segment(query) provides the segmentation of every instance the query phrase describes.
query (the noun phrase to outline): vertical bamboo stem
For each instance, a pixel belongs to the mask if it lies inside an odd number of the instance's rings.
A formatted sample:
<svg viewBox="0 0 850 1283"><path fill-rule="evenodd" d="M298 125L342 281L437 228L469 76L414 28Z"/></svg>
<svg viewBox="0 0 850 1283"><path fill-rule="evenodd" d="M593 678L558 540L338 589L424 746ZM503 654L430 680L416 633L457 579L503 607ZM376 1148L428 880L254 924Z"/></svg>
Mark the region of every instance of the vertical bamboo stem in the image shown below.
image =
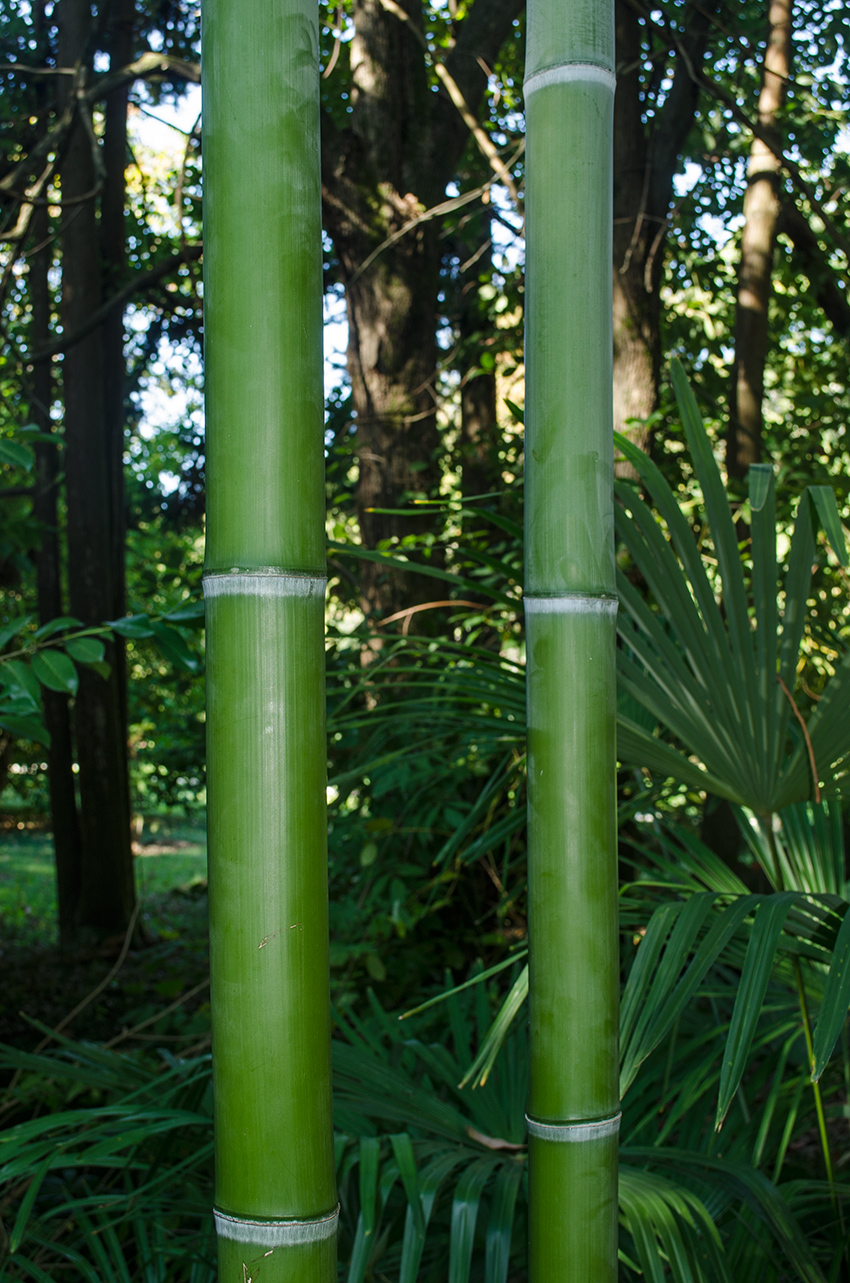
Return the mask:
<svg viewBox="0 0 850 1283"><path fill-rule="evenodd" d="M611 167L614 78L613 3L609 0L530 0L525 93L527 133L526 398L526 614L528 709L530 984L530 1280L604 1283L617 1277L618 989L615 758L615 597L612 482Z"/></svg>
<svg viewBox="0 0 850 1283"><path fill-rule="evenodd" d="M216 1207L220 1283L308 1283L336 1280L336 1197L333 1165L327 917L323 613L325 589L318 70L318 12L311 0L205 0L203 17L205 222L205 307L208 532L206 554L210 923L216 1152Z"/></svg>

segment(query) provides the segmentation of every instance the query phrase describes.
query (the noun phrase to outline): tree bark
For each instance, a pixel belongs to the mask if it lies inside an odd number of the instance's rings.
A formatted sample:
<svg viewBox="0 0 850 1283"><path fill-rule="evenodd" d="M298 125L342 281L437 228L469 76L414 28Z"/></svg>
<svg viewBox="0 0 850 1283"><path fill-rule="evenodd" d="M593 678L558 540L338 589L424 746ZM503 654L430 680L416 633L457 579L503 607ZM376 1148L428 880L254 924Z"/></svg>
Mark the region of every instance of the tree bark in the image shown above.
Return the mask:
<svg viewBox="0 0 850 1283"><path fill-rule="evenodd" d="M55 857L60 945L67 948L75 943L81 881L81 841L73 767L73 749L68 696L42 688L45 725L51 740L47 753L49 795ZM36 482L33 506L34 515L41 527L41 539L36 559L38 613L41 625L63 614L58 519L59 472L57 446L44 441L36 444ZM32 228L34 243L42 248L31 257L28 278L32 315L32 345L35 349L48 341L50 333L51 300L48 274L53 256L48 240L50 230L47 206L38 206L34 212ZM34 366L31 389L30 417L41 433L51 433L52 367L48 361Z"/></svg>
<svg viewBox="0 0 850 1283"><path fill-rule="evenodd" d="M796 206L787 201L781 205L775 235L786 234L793 245L797 261L809 279L811 290L819 306L837 334L842 337L850 337L850 301L838 283L834 272L808 220Z"/></svg>
<svg viewBox="0 0 850 1283"><path fill-rule="evenodd" d="M125 560L126 526L124 474L125 397L124 308L116 306L105 319L101 328L104 362L104 405L110 487L110 503L112 600L110 618L119 618L126 613L126 577ZM125 284L126 264L125 208L126 202L127 120L130 81L124 81L105 98L103 143L104 181L101 203L100 230L104 295L110 298ZM108 41L111 72L116 73L133 62L135 27L135 0L113 0L109 13ZM128 738L126 651L124 639L117 636L114 641L114 663L118 682L123 742ZM126 811L131 814L128 774L125 767Z"/></svg>
<svg viewBox="0 0 850 1283"><path fill-rule="evenodd" d="M769 310L774 249L780 212L780 162L772 150L759 138L754 138L750 151L738 280L735 338L735 357L732 374L726 460L729 478L743 479L750 465L759 461L762 453L764 376L769 340ZM775 133L791 63L792 0L770 0L763 80L758 107L758 118L761 129Z"/></svg>
<svg viewBox="0 0 850 1283"><path fill-rule="evenodd" d="M465 499L484 494L498 486L498 439L495 365L483 369L482 362L489 354L484 338L489 322L479 296L479 284L482 278L489 279L492 268L491 223L486 202L467 217L460 235L460 303L457 327L462 364L460 389L461 411L461 464L462 492Z"/></svg>
<svg viewBox="0 0 850 1283"><path fill-rule="evenodd" d="M107 680L88 670L81 671L75 713L81 804L82 855L79 923L82 933L98 937L126 931L135 899L126 780L126 745L115 651L107 647L111 671ZM105 400L104 352L101 332L97 329L67 351L63 362L70 608L86 624L97 624L110 617L115 603L113 494ZM65 215L62 236L62 322L65 333L75 332L100 305L102 267L95 204L100 175L93 137L82 108L78 107L60 168ZM88 0L61 0L57 10L59 66L79 68L67 92L76 93L84 78L92 18Z"/></svg>
<svg viewBox="0 0 850 1283"><path fill-rule="evenodd" d="M351 113L344 131L323 122L323 187L325 223L336 248L345 287L349 325L348 359L359 466L356 503L363 545L370 547L423 532L423 519L387 514L376 509L397 509L434 490L440 475L436 387L441 245L437 220L424 220L392 245L384 245L391 235L442 200L468 139L468 128L443 88L432 93L421 34L421 11L414 0L403 0L407 22L375 0L356 0L353 12L355 31L351 44ZM460 27L445 64L473 114L477 111L487 83L481 61L492 61L510 31L512 21L521 8L520 0L477 0ZM361 570L361 603L366 614L396 609L422 599L415 576L387 576L381 567L366 562Z"/></svg>
<svg viewBox="0 0 850 1283"><path fill-rule="evenodd" d="M646 451L650 446L651 428L648 421L657 408L661 357L661 285L669 217L674 194L673 181L684 144L693 125L700 89L693 71L704 61L718 4L687 9L686 23L673 64L672 83L663 102L644 123L646 105L643 85L645 25L641 25L639 8L624 0L617 0L615 14L618 79L615 99L614 142L613 312L614 316L614 427ZM617 472L630 471L621 465Z"/></svg>

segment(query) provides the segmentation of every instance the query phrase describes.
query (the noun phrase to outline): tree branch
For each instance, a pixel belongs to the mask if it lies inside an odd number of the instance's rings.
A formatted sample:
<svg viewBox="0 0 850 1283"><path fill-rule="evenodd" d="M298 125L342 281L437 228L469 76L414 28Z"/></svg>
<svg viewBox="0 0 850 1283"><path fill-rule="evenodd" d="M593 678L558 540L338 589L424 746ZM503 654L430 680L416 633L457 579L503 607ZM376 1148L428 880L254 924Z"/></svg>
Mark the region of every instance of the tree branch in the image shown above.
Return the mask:
<svg viewBox="0 0 850 1283"><path fill-rule="evenodd" d="M138 274L91 315L83 325L70 335L61 337L53 343L34 352L27 363L30 367L55 355L63 353L86 337L102 323L112 311L152 284L169 275L181 265L199 259L202 254L202 244L190 245L144 272Z"/></svg>

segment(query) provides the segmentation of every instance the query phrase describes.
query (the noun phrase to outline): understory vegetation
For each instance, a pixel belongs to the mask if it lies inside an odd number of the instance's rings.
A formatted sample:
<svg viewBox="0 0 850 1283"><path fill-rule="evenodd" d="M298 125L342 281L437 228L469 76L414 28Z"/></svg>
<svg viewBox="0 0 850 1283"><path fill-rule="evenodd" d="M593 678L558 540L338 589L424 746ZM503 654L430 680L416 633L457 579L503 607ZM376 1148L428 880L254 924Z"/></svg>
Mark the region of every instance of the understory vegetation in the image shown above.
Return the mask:
<svg viewBox="0 0 850 1283"><path fill-rule="evenodd" d="M614 406L616 453L621 1152L619 1270L624 1283L850 1283L850 878L847 798L850 767L850 435L847 5L841 0L615 0L618 84L614 110ZM19 1283L214 1283L215 1257L205 822L204 606L205 478L199 5L192 0L0 0L0 1281ZM330 939L340 1283L527 1283L527 1075L526 657L523 612L524 11L520 0L322 0L320 30L324 202L326 613ZM245 1262L243 1283L263 1279L261 1260Z"/></svg>
<svg viewBox="0 0 850 1283"><path fill-rule="evenodd" d="M845 1018L850 998L850 914L840 789L850 752L844 610L830 589L847 557L833 492L799 495L786 558L777 558L772 473L753 470L749 501L749 537L739 540L692 394L677 372L683 422L702 502L684 519L662 474L634 454L646 500L632 483L622 483L620 658L621 1078L620 1257L622 1278L833 1280L845 1269L850 1056ZM487 558L459 550L449 572L485 604L453 609L457 642L428 636L387 638L365 673L342 661L343 646L329 650L330 809L336 1156L341 1205L341 1279L504 1280L524 1277L525 1155L524 681L517 604L517 530L511 519L482 507L468 524L480 541L496 527ZM0 1056L8 1081L0 1146L5 1279L203 1280L215 1278L210 1198L212 1157L208 1012L200 980L180 954L162 970L169 935L199 933L188 918L137 957L160 958L152 988L110 1037L76 1040L37 1023L26 1050L5 1046ZM738 838L724 858L700 839L697 822L707 796L726 805ZM728 681L713 682L713 664L725 666ZM773 669L792 684L759 679Z"/></svg>

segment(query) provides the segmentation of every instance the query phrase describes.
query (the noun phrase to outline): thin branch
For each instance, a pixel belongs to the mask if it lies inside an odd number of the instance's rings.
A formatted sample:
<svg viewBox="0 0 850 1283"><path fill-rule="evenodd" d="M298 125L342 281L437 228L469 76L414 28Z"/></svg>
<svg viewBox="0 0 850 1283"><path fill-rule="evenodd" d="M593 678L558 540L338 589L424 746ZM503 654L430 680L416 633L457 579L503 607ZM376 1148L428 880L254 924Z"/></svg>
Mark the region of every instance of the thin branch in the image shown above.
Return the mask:
<svg viewBox="0 0 850 1283"><path fill-rule="evenodd" d="M352 282L357 280L371 265L382 252L393 245L420 224L454 211L478 199L491 188L494 183L500 179L495 175L479 187L443 202L416 216L387 238L364 260L352 277ZM523 153L525 146L524 140L518 145L507 164L512 167ZM516 236L516 229L510 228Z"/></svg>
<svg viewBox="0 0 850 1283"><path fill-rule="evenodd" d="M801 727L807 748L814 787L814 801L820 804L821 796L818 773L812 744L806 723L792 695L782 677L777 673L777 680L784 694L790 703L795 716Z"/></svg>
<svg viewBox="0 0 850 1283"><path fill-rule="evenodd" d="M482 154L488 162L497 178L505 185L516 205L520 205L520 197L509 171L501 159L498 150L469 107L461 89L444 64L437 59L428 45L424 34L410 21L410 17L395 0L380 0L383 8L405 23L431 59L435 73L446 89L450 98L476 142Z"/></svg>
<svg viewBox="0 0 850 1283"><path fill-rule="evenodd" d="M118 307L150 285L157 282L183 264L187 264L200 258L202 254L202 244L191 245L144 272L138 273L125 286L91 314L87 321L69 336L63 336L53 343L34 352L26 363L31 366L67 350L86 337L94 330Z"/></svg>

